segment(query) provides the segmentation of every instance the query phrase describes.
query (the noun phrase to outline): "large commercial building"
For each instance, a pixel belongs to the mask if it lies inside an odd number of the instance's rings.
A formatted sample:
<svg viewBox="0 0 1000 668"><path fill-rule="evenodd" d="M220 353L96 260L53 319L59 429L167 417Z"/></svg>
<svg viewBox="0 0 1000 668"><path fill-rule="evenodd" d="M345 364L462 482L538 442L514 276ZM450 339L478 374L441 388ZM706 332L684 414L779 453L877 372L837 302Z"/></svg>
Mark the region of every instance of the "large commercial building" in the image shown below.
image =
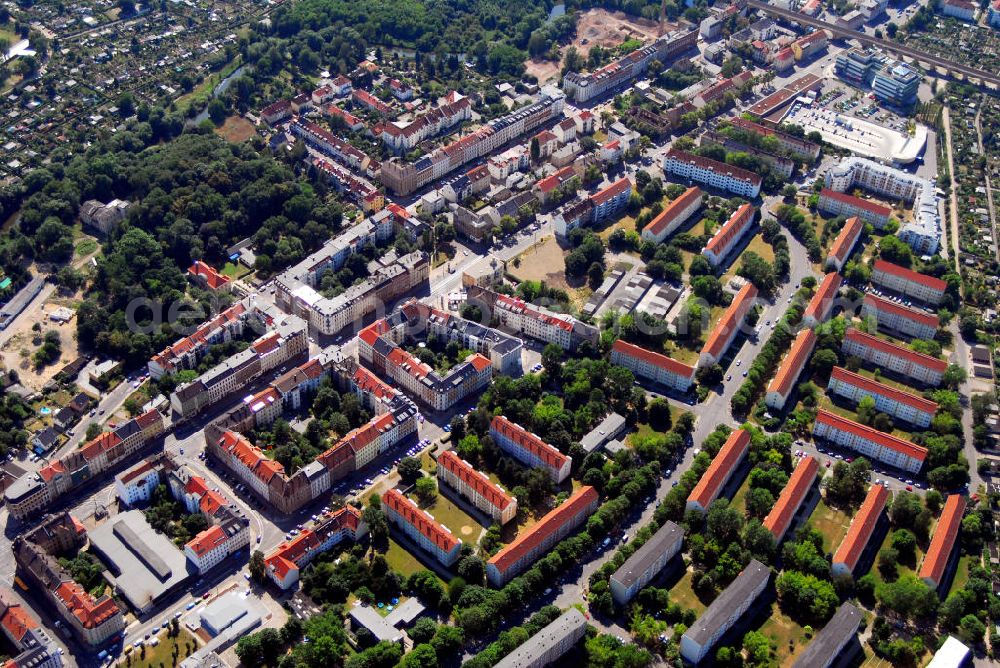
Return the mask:
<svg viewBox="0 0 1000 668"><path fill-rule="evenodd" d="M585 635L587 626L587 618L577 609L571 606L565 613L532 636L520 646L495 664L495 668L542 668L553 665Z"/></svg>
<svg viewBox="0 0 1000 668"><path fill-rule="evenodd" d="M162 416L158 411L152 410L119 424L113 431L104 432L78 449L68 453L61 458L52 461L38 471L26 473L7 487L4 493L4 500L12 517L22 520L47 511L56 500L122 463L140 451L163 432L164 428Z"/></svg>
<svg viewBox="0 0 1000 668"><path fill-rule="evenodd" d="M856 404L866 397L871 397L875 402L875 409L892 417L924 429L928 429L939 405L922 397L893 387L837 366L832 369L827 389L830 394L842 397Z"/></svg>
<svg viewBox="0 0 1000 668"><path fill-rule="evenodd" d="M886 56L877 49L865 47L854 47L838 53L835 63L835 72L842 78L855 85L866 87L870 85L887 60Z"/></svg>
<svg viewBox="0 0 1000 668"><path fill-rule="evenodd" d="M826 267L837 272L841 271L864 229L864 224L860 218L856 216L848 219L844 224L832 245L826 259Z"/></svg>
<svg viewBox="0 0 1000 668"><path fill-rule="evenodd" d="M805 456L800 459L788 481L778 498L775 505L762 522L763 526L771 532L775 539L776 545L780 543L793 523L794 518L811 491L819 470L819 463L813 456Z"/></svg>
<svg viewBox="0 0 1000 668"><path fill-rule="evenodd" d="M863 619L863 614L855 605L849 602L844 602L835 614L823 627L809 644L806 649L796 660L791 668L828 668L842 659L842 652L857 636L858 630Z"/></svg>
<svg viewBox="0 0 1000 668"><path fill-rule="evenodd" d="M826 274L803 312L802 322L805 327L814 328L825 321L831 314L841 285L842 279L839 273L833 272Z"/></svg>
<svg viewBox="0 0 1000 668"><path fill-rule="evenodd" d="M687 392L694 380L695 374L695 368L662 354L653 352L619 339L615 341L611 353L611 362L629 369L637 376L647 379L681 393Z"/></svg>
<svg viewBox="0 0 1000 668"><path fill-rule="evenodd" d="M414 543L437 559L443 566L450 567L456 563L460 555L461 540L457 538L444 526L427 513L419 508L414 501L406 497L395 489L391 489L382 494L382 507L389 522L398 526Z"/></svg>
<svg viewBox="0 0 1000 668"><path fill-rule="evenodd" d="M758 197L763 178L753 172L708 158L672 148L664 155L663 172L694 181L749 198Z"/></svg>
<svg viewBox="0 0 1000 668"><path fill-rule="evenodd" d="M396 158L381 164L380 178L384 186L399 196L406 196L463 165L485 155L492 153L511 140L531 131L545 123L560 118L564 105L564 96L559 91L547 91L534 103L488 122L476 130L409 163Z"/></svg>
<svg viewBox="0 0 1000 668"><path fill-rule="evenodd" d="M694 665L700 663L714 646L744 615L766 588L770 577L770 568L755 559L751 559L749 563L736 579L718 596L682 637L680 645L680 652L683 658Z"/></svg>
<svg viewBox="0 0 1000 668"><path fill-rule="evenodd" d="M799 376L814 348L816 341L816 335L812 329L802 329L794 340L787 355L783 359L774 378L768 386L765 398L766 405L777 411L783 410Z"/></svg>
<svg viewBox="0 0 1000 668"><path fill-rule="evenodd" d="M904 171L863 158L849 157L827 172L824 182L827 188L840 192L848 192L856 187L912 204L914 209L914 218L901 227L897 235L918 253L932 255L938 251L942 232L934 183L927 179L910 174Z"/></svg>
<svg viewBox="0 0 1000 668"><path fill-rule="evenodd" d="M861 424L821 408L817 413L812 433L814 437L825 439L839 446L853 450L871 459L913 474L919 472L927 456L927 449L902 439Z"/></svg>
<svg viewBox="0 0 1000 668"><path fill-rule="evenodd" d="M683 225L701 207L703 191L698 187L693 185L668 205L643 228L641 236L644 240L660 243Z"/></svg>
<svg viewBox="0 0 1000 668"><path fill-rule="evenodd" d="M667 521L614 572L610 579L610 586L613 599L620 606L624 606L661 571L672 558L680 552L683 542L684 532L681 527L671 521Z"/></svg>
<svg viewBox="0 0 1000 668"><path fill-rule="evenodd" d="M702 253L713 267L718 267L722 262L753 227L756 209L748 203L740 206L726 221L707 243Z"/></svg>
<svg viewBox="0 0 1000 668"><path fill-rule="evenodd" d="M874 78L872 88L876 98L885 103L902 108L909 108L917 102L917 94L922 77L918 71L901 61L893 61L886 64L878 70Z"/></svg>
<svg viewBox="0 0 1000 668"><path fill-rule="evenodd" d="M926 303L932 305L938 305L943 299L947 286L946 282L938 278L926 275L881 259L877 259L874 264L871 276L872 282L876 285Z"/></svg>
<svg viewBox="0 0 1000 668"><path fill-rule="evenodd" d="M870 488L863 503L852 519L847 533L834 555L832 562L832 574L837 575L853 575L863 554L868 546L882 518L889 496L888 488L880 484L874 484Z"/></svg>
<svg viewBox="0 0 1000 668"><path fill-rule="evenodd" d="M730 434L710 465L689 495L686 504L686 510L696 510L704 514L712 502L717 499L735 472L743 462L749 450L750 438L750 432L745 429L737 429Z"/></svg>
<svg viewBox="0 0 1000 668"><path fill-rule="evenodd" d="M563 89L568 96L580 104L614 89L642 74L646 71L650 62L657 60L665 65L684 52L695 47L698 35L698 30L691 28L671 32L658 38L652 43L630 53L610 64L592 73L584 74L573 72L567 73L563 80Z"/></svg>
<svg viewBox="0 0 1000 668"><path fill-rule="evenodd" d="M861 311L861 318L868 320L873 320L877 328L917 339L933 340L938 329L939 321L937 316L926 312L908 307L870 293L864 296Z"/></svg>
<svg viewBox="0 0 1000 668"><path fill-rule="evenodd" d="M932 534L931 541L920 568L918 575L928 586L936 590L946 590L945 586L955 554L955 548L966 506L966 498L958 494L951 494L947 498L939 520Z"/></svg>
<svg viewBox="0 0 1000 668"><path fill-rule="evenodd" d="M458 494L467 499L479 510L501 524L505 524L513 519L517 513L517 500L493 482L485 475L450 450L440 454L437 461L437 478L442 484L442 489L447 488L455 490Z"/></svg>
<svg viewBox="0 0 1000 668"><path fill-rule="evenodd" d="M943 374L947 367L947 362L930 356L915 352L899 345L893 344L851 327L845 334L842 350L847 356L856 356L866 363L909 378L923 384L936 387L941 383Z"/></svg>
<svg viewBox="0 0 1000 668"><path fill-rule="evenodd" d="M543 467L547 470L556 484L562 483L571 473L572 457L563 454L557 449L503 416L495 416L491 422L490 435L496 445L529 468Z"/></svg>
<svg viewBox="0 0 1000 668"><path fill-rule="evenodd" d="M534 525L515 540L503 548L487 562L486 568L487 578L493 587L500 587L527 568L564 538L574 531L592 515L599 505L599 495L594 487L584 486L560 505L553 509Z"/></svg>
<svg viewBox="0 0 1000 668"><path fill-rule="evenodd" d="M399 385L408 395L416 397L436 411L446 410L458 402L481 391L491 382L494 372L509 375L520 372L522 344L521 340L502 332L411 300L385 319L378 320L361 331L358 336L358 357L377 373L386 376ZM471 355L442 375L405 349L401 344L422 340L432 336L444 345L453 341L472 351Z"/></svg>
<svg viewBox="0 0 1000 668"><path fill-rule="evenodd" d="M845 216L850 217L857 216L877 229L882 229L888 222L891 213L891 209L868 200L827 188L823 188L820 193L818 205L819 209L833 216Z"/></svg>
<svg viewBox="0 0 1000 668"><path fill-rule="evenodd" d="M700 353L698 364L698 368L709 367L719 362L729 348L744 324L746 317L753 305L758 293L758 288L747 282L736 295L730 305L712 331Z"/></svg>
<svg viewBox="0 0 1000 668"><path fill-rule="evenodd" d="M322 514L312 525L307 527L291 540L281 544L265 557L266 574L282 590L290 589L298 582L301 571L319 554L328 550L345 540L358 541L367 531L367 527L361 519L360 511L349 505L334 511Z"/></svg>

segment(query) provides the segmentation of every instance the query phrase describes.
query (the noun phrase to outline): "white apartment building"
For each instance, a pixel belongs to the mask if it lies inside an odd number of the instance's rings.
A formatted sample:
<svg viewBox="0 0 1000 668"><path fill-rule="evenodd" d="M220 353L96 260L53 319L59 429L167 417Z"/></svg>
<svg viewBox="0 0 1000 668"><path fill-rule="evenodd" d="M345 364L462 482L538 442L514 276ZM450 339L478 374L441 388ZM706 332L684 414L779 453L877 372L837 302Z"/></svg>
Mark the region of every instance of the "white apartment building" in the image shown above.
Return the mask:
<svg viewBox="0 0 1000 668"><path fill-rule="evenodd" d="M706 245L702 253L713 267L718 267L723 261L752 228L756 210L753 206L748 203L740 206L713 236Z"/></svg>
<svg viewBox="0 0 1000 668"><path fill-rule="evenodd" d="M613 345L611 355L611 363L630 369L636 376L648 379L681 393L686 393L690 388L695 376L695 368L662 354L656 353L618 339Z"/></svg>
<svg viewBox="0 0 1000 668"><path fill-rule="evenodd" d="M675 149L671 148L664 157L663 169L666 174L671 174L730 192L752 199L759 195L762 179L759 175L744 169Z"/></svg>
<svg viewBox="0 0 1000 668"><path fill-rule="evenodd" d="M681 195L669 204L643 228L641 236L644 240L660 243L675 232L696 212L701 208L703 192L699 187L695 186L689 188Z"/></svg>
<svg viewBox="0 0 1000 668"><path fill-rule="evenodd" d="M116 494L121 503L130 507L143 502L147 502L152 499L152 494L159 482L159 471L148 461L137 467L116 476L115 481Z"/></svg>
<svg viewBox="0 0 1000 668"><path fill-rule="evenodd" d="M927 449L909 442L853 421L828 411L819 409L813 429L813 437L823 438L840 446L851 449L871 459L913 474L919 473L927 456Z"/></svg>
<svg viewBox="0 0 1000 668"><path fill-rule="evenodd" d="M917 339L932 340L937 332L939 321L937 316L907 307L869 293L865 295L861 310L861 318L874 320L879 330L887 330Z"/></svg>
<svg viewBox="0 0 1000 668"><path fill-rule="evenodd" d="M437 461L437 476L439 481L470 501L477 509L504 525L517 515L517 500L497 486L484 474L449 450L440 454Z"/></svg>
<svg viewBox="0 0 1000 668"><path fill-rule="evenodd" d="M856 404L864 397L871 397L875 402L875 409L892 417L924 429L929 428L939 404L919 396L876 381L838 366L833 368L827 387L828 393L842 397Z"/></svg>
<svg viewBox="0 0 1000 668"><path fill-rule="evenodd" d="M777 411L783 410L791 392L794 387L814 348L816 340L816 335L812 329L803 329L798 334L792 344L788 353L782 361L774 378L768 386L765 398L766 405Z"/></svg>
<svg viewBox="0 0 1000 668"><path fill-rule="evenodd" d="M852 328L845 333L842 349L845 355L859 357L866 363L898 374L927 385L934 386L940 385L943 374L947 367L947 362L934 358L882 340L876 337Z"/></svg>
<svg viewBox="0 0 1000 668"><path fill-rule="evenodd" d="M248 524L240 520L212 526L201 532L185 545L184 550L186 556L200 574L204 574L226 559L229 555L249 545L250 539Z"/></svg>
<svg viewBox="0 0 1000 668"><path fill-rule="evenodd" d="M872 282L876 285L931 305L938 305L943 300L947 285L944 281L935 277L924 275L907 268L879 259L874 264L871 276Z"/></svg>
<svg viewBox="0 0 1000 668"><path fill-rule="evenodd" d="M667 521L617 569L610 579L610 586L613 600L620 606L624 606L660 572L672 558L679 553L683 544L684 530L673 522Z"/></svg>
<svg viewBox="0 0 1000 668"><path fill-rule="evenodd" d="M571 473L572 457L563 454L556 448L546 443L540 438L502 416L495 416L491 422L490 435L499 447L529 468L542 467L548 470L554 482L560 485Z"/></svg>
<svg viewBox="0 0 1000 668"><path fill-rule="evenodd" d="M424 511L420 510L414 502L403 495L395 489L390 489L382 495L382 507L387 519L398 527L421 548L433 556L446 567L454 565L460 555L461 540L453 536L449 530Z"/></svg>

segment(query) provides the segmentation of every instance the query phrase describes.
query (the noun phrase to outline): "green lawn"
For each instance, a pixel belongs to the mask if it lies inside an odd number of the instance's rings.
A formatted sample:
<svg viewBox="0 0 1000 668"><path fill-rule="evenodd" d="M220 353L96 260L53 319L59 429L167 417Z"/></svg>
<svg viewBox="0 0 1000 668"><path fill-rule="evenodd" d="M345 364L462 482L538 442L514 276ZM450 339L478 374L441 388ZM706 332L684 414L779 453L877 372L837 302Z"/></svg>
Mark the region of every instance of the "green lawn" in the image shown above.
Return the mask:
<svg viewBox="0 0 1000 668"><path fill-rule="evenodd" d="M809 641L803 628L789 617L782 613L778 605L773 603L769 618L758 630L775 642L771 653L776 665L784 666L790 665L794 656L805 649Z"/></svg>
<svg viewBox="0 0 1000 668"><path fill-rule="evenodd" d="M740 256L749 251L752 251L769 263L773 263L774 257L772 246L764 241L761 233L757 233L751 240L745 249L737 256L733 257L730 266L720 279L724 286L732 278L736 275L737 271L741 264L740 260Z"/></svg>
<svg viewBox="0 0 1000 668"><path fill-rule="evenodd" d="M439 492L434 502L430 505L422 508L429 513L440 523L452 532L455 537L459 538L464 542L470 542L474 543L478 540L479 534L482 528L480 524L449 499Z"/></svg>
<svg viewBox="0 0 1000 668"><path fill-rule="evenodd" d="M969 569L972 564L972 558L968 555L964 555L960 557L957 565L949 593L957 591L964 587L969 578Z"/></svg>
<svg viewBox="0 0 1000 668"><path fill-rule="evenodd" d="M844 407L831 401L827 394L820 394L818 397L818 405L819 407L854 421L858 421L858 416L855 411ZM894 428L891 435L907 440L912 440L912 433L898 428ZM901 389L907 390L912 393L912 388L907 388L897 383L888 382L883 380L888 385L893 385ZM873 374L861 374L870 376L871 378Z"/></svg>
<svg viewBox="0 0 1000 668"><path fill-rule="evenodd" d="M220 271L221 274L237 280L250 273L251 269L240 263L227 262Z"/></svg>
<svg viewBox="0 0 1000 668"><path fill-rule="evenodd" d="M744 481L732 498L730 506L745 514L746 510L746 497L749 491L749 475Z"/></svg>
<svg viewBox="0 0 1000 668"><path fill-rule="evenodd" d="M693 609L699 616L707 607L707 603L703 603L694 592L692 587L693 583L693 571L686 571L684 574L670 590L670 601L676 603L686 609Z"/></svg>
<svg viewBox="0 0 1000 668"><path fill-rule="evenodd" d="M157 636L161 642L155 647L145 646L143 656L139 650L134 650L120 663L134 668L158 668L162 666L175 666L197 649L197 642L182 626L176 638L168 638L166 632L162 632ZM176 660L173 653L176 647L177 653Z"/></svg>
<svg viewBox="0 0 1000 668"><path fill-rule="evenodd" d="M825 551L835 552L846 534L850 525L851 517L839 510L826 505L825 501L821 499L810 517L809 522L816 530L823 534Z"/></svg>
<svg viewBox="0 0 1000 668"><path fill-rule="evenodd" d="M86 256L98 250L99 246L98 242L88 237L75 246L75 252L77 256Z"/></svg>
<svg viewBox="0 0 1000 668"><path fill-rule="evenodd" d="M408 576L418 571L427 570L417 558L406 550L398 543L390 537L389 542L389 548L384 556L389 567L404 576Z"/></svg>

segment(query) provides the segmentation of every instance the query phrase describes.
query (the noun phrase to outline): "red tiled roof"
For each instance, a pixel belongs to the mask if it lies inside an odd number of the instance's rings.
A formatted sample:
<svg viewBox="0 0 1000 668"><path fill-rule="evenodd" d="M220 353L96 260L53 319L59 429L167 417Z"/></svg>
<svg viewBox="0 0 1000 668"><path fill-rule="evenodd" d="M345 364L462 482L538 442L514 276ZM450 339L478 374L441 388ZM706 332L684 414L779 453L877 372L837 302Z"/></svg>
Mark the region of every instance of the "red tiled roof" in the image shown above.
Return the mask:
<svg viewBox="0 0 1000 668"><path fill-rule="evenodd" d="M645 349L619 339L613 344L612 351L629 357L633 357L654 365L670 373L687 378L693 378L695 371L694 367L678 361L668 356Z"/></svg>
<svg viewBox="0 0 1000 668"><path fill-rule="evenodd" d="M827 188L823 188L820 193L821 198L826 197L870 212L880 216L888 216L891 212L890 208L862 198L836 191Z"/></svg>
<svg viewBox="0 0 1000 668"><path fill-rule="evenodd" d="M247 309L242 301L236 303L218 315L199 326L195 332L189 336L179 340L153 357L153 361L166 368L170 366L169 362L171 358L182 355L205 343L210 333L227 324L236 321Z"/></svg>
<svg viewBox="0 0 1000 668"><path fill-rule="evenodd" d="M218 525L213 525L198 534L185 545L194 552L196 556L200 557L226 542L227 539L225 531Z"/></svg>
<svg viewBox="0 0 1000 668"><path fill-rule="evenodd" d="M935 527L929 547L926 553L919 572L919 578L931 578L939 586L956 541L963 517L966 505L966 500L962 495L952 494L947 497L940 519Z"/></svg>
<svg viewBox="0 0 1000 668"><path fill-rule="evenodd" d="M201 260L197 260L189 268L187 272L193 276L202 278L205 282L209 289L216 290L230 282L230 278L221 274L215 269Z"/></svg>
<svg viewBox="0 0 1000 668"><path fill-rule="evenodd" d="M84 628L91 629L98 627L109 619L120 613L118 606L110 597L104 596L96 600L77 583L68 580L61 583L55 592L56 595L79 621Z"/></svg>
<svg viewBox="0 0 1000 668"><path fill-rule="evenodd" d="M660 212L649 224L647 228L652 234L657 235L665 228L669 226L677 217L684 210L694 201L700 200L702 196L702 192L699 187L695 186L689 188L681 195Z"/></svg>
<svg viewBox="0 0 1000 668"><path fill-rule="evenodd" d="M280 344L280 335L276 332L274 332L254 342L252 346L258 354L267 354L279 348Z"/></svg>
<svg viewBox="0 0 1000 668"><path fill-rule="evenodd" d="M92 460L99 456L100 454L109 450L122 442L122 439L114 432L103 432L88 443L80 450L85 459Z"/></svg>
<svg viewBox="0 0 1000 668"><path fill-rule="evenodd" d="M817 30L798 39L795 43L801 47L806 46L818 41L827 39L827 33L823 30Z"/></svg>
<svg viewBox="0 0 1000 668"><path fill-rule="evenodd" d="M782 142L796 145L807 150L816 145L811 142L738 116L727 119L731 124L763 136L774 136L779 138ZM784 93L790 96L790 88L807 88L819 81L815 75L809 74L802 77L791 84L755 104L750 110L754 114L753 108L766 103L776 96L780 96Z"/></svg>
<svg viewBox="0 0 1000 668"><path fill-rule="evenodd" d="M363 392L368 393L379 399L384 400L390 399L396 395L396 391L366 368L359 365L356 370L352 380L355 385Z"/></svg>
<svg viewBox="0 0 1000 668"><path fill-rule="evenodd" d="M909 349L883 340L853 328L849 328L845 334L845 339L857 342L867 347L873 348L894 356L901 357L933 371L942 372L947 368L947 362L924 354L918 353Z"/></svg>
<svg viewBox="0 0 1000 668"><path fill-rule="evenodd" d="M127 485L132 481L138 478L143 477L150 471L154 469L154 465L148 459L134 468L122 474L120 479L123 484Z"/></svg>
<svg viewBox="0 0 1000 668"><path fill-rule="evenodd" d="M469 357L467 361L472 365L474 369L478 372L490 367L491 363L489 359L479 353L475 353Z"/></svg>
<svg viewBox="0 0 1000 668"><path fill-rule="evenodd" d="M939 321L938 317L934 315L907 307L870 293L867 293L864 298L864 303L872 306L878 311L895 314L909 320L934 329L938 329Z"/></svg>
<svg viewBox="0 0 1000 668"><path fill-rule="evenodd" d="M892 399L900 403L908 405L918 410L934 415L938 408L938 404L922 397L879 382L836 365L831 371L831 378L851 385L865 391Z"/></svg>
<svg viewBox="0 0 1000 668"><path fill-rule="evenodd" d="M408 499L395 489L390 489L383 494L382 502L401 516L404 521L430 540L440 549L446 552L450 552L461 543L446 528L417 507L412 501Z"/></svg>
<svg viewBox="0 0 1000 668"><path fill-rule="evenodd" d="M806 497L816 477L819 467L818 461L813 456L806 456L800 460L772 509L764 519L763 526L767 529L777 538L783 536L787 530L795 514Z"/></svg>
<svg viewBox="0 0 1000 668"><path fill-rule="evenodd" d="M153 409L136 417L135 420L141 430L145 430L154 423L162 421L162 417L157 410Z"/></svg>
<svg viewBox="0 0 1000 668"><path fill-rule="evenodd" d="M718 174L729 175L737 179L759 186L762 182L762 177L748 170L687 152L672 148L665 153L667 158L673 158L679 161L712 171Z"/></svg>
<svg viewBox="0 0 1000 668"><path fill-rule="evenodd" d="M590 486L584 486L560 505L553 509L523 534L502 549L487 562L493 564L500 572L504 573L532 550L544 543L549 536L556 532L571 518L575 516L584 508L596 502L599 497L595 488Z"/></svg>
<svg viewBox="0 0 1000 668"><path fill-rule="evenodd" d="M748 203L740 206L712 238L711 238L704 249L720 256L723 251L733 239L738 238L753 219L755 208Z"/></svg>
<svg viewBox="0 0 1000 668"><path fill-rule="evenodd" d="M874 271L879 271L897 276L906 280L920 284L932 289L944 292L947 287L946 282L938 278L919 273L910 269L897 265L881 259L877 259L873 267Z"/></svg>
<svg viewBox="0 0 1000 668"><path fill-rule="evenodd" d="M339 443L348 443L355 453L359 452L378 438L379 434L393 425L394 418L392 413L386 413L377 416L365 424L353 430L340 439Z"/></svg>
<svg viewBox="0 0 1000 668"><path fill-rule="evenodd" d="M28 631L38 627L38 624L20 604L15 604L8 607L0 622L10 635L16 642L20 643Z"/></svg>
<svg viewBox="0 0 1000 668"><path fill-rule="evenodd" d="M814 347L816 340L816 335L812 329L804 329L799 332L791 346L790 350L781 363L776 375L767 388L767 393L775 392L786 397L792 385L799 375Z"/></svg>
<svg viewBox="0 0 1000 668"><path fill-rule="evenodd" d="M209 490L208 486L205 480L199 476L191 475L187 482L184 489L185 493L201 496L208 492Z"/></svg>
<svg viewBox="0 0 1000 668"><path fill-rule="evenodd" d="M498 510L502 511L514 502L513 498L505 493L492 483L486 475L476 469L449 450L444 452L438 457L437 464L446 470L451 472L472 488Z"/></svg>
<svg viewBox="0 0 1000 668"><path fill-rule="evenodd" d="M852 520L848 532L833 557L833 564L844 563L849 570L853 571L857 564L858 560L865 549L884 509L889 496L887 488L879 483L871 486L867 495L859 510Z"/></svg>
<svg viewBox="0 0 1000 668"><path fill-rule="evenodd" d="M553 446L545 442L537 436L527 431L520 426L510 421L505 416L495 416L492 421L491 428L530 451L542 460L546 466L556 469L562 468L567 460L567 456L563 454Z"/></svg>
<svg viewBox="0 0 1000 668"><path fill-rule="evenodd" d="M816 421L838 430L847 432L922 462L925 460L928 452L926 448L859 423L826 410L820 408L817 412Z"/></svg>
<svg viewBox="0 0 1000 668"><path fill-rule="evenodd" d="M571 166L567 166L560 169L551 175L539 180L536 185L544 193L549 193L570 180L576 176Z"/></svg>
<svg viewBox="0 0 1000 668"><path fill-rule="evenodd" d="M381 336L389 331L390 327L385 319L381 319L364 328L359 332L358 337L370 346L374 346L376 340Z"/></svg>
<svg viewBox="0 0 1000 668"><path fill-rule="evenodd" d="M45 482L49 482L58 475L66 472L66 468L62 461L57 459L52 461L51 463L39 470L39 474Z"/></svg>
<svg viewBox="0 0 1000 668"><path fill-rule="evenodd" d="M840 287L842 279L840 275L834 271L825 275L823 280L818 287L803 314L803 317L812 316L818 321L824 321L832 308L833 302Z"/></svg>
<svg viewBox="0 0 1000 668"><path fill-rule="evenodd" d="M843 226L833 244L828 255L834 257L842 263L846 258L857 241L864 228L864 223L859 217L855 216L848 219Z"/></svg>
<svg viewBox="0 0 1000 668"><path fill-rule="evenodd" d="M713 330L701 352L709 354L718 359L730 335L739 328L758 293L757 288L748 282L736 295L729 307Z"/></svg>
<svg viewBox="0 0 1000 668"><path fill-rule="evenodd" d="M631 181L626 176L607 187L599 191L590 197L591 202L597 207L612 199L622 194L623 192L630 191L632 187Z"/></svg>
<svg viewBox="0 0 1000 668"><path fill-rule="evenodd" d="M750 439L750 432L744 429L737 429L731 433L712 461L710 465L689 495L687 502L697 502L703 509L707 509L709 505L718 495L722 488L733 472L738 462L742 460L748 450Z"/></svg>
<svg viewBox="0 0 1000 668"><path fill-rule="evenodd" d="M214 515L219 509L228 505L227 499L219 493L213 490L207 490L201 497L199 504L199 510L203 513L210 516Z"/></svg>

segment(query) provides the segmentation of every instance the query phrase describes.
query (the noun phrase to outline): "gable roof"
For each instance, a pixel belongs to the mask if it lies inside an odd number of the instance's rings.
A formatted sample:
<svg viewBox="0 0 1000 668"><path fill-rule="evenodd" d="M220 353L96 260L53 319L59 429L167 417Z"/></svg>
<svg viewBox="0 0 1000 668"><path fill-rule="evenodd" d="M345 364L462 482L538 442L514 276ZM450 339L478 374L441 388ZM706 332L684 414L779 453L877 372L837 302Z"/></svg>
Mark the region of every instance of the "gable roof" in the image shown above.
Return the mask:
<svg viewBox="0 0 1000 668"><path fill-rule="evenodd" d="M712 331L701 352L706 353L717 359L721 356L723 350L731 340L730 336L742 325L745 317L758 293L757 288L750 283L746 283L737 294L730 305Z"/></svg>
<svg viewBox="0 0 1000 668"><path fill-rule="evenodd" d="M823 409L817 411L816 421L838 430L847 432L859 437L923 462L926 458L928 452L926 448L854 421Z"/></svg>
<svg viewBox="0 0 1000 668"><path fill-rule="evenodd" d="M438 457L437 464L444 469L451 472L487 501L491 505L501 511L505 510L515 500L490 481L487 476L459 457L453 451L449 450L444 452Z"/></svg>
<svg viewBox="0 0 1000 668"><path fill-rule="evenodd" d="M658 367L672 374L687 378L694 378L695 368L663 354L653 352L636 345L617 339L613 345L612 351L630 357L641 360Z"/></svg>
<svg viewBox="0 0 1000 668"><path fill-rule="evenodd" d="M903 358L913 363L934 371L943 373L948 365L946 361L935 358L883 340L854 328L848 328L845 334L845 341L855 342L865 346L894 356Z"/></svg>
<svg viewBox="0 0 1000 668"><path fill-rule="evenodd" d="M462 542L453 536L449 530L425 512L420 510L413 501L409 499L393 488L385 492L382 497L382 502L399 515L401 519L431 541L437 547L445 552L451 552Z"/></svg>
<svg viewBox="0 0 1000 668"><path fill-rule="evenodd" d="M805 499L816 477L819 466L818 462L813 456L805 456L800 460L772 509L764 519L763 526L767 529L779 540L784 536L795 514Z"/></svg>
<svg viewBox="0 0 1000 668"><path fill-rule="evenodd" d="M934 415L938 408L938 404L921 396L907 392L867 377L850 371L842 367L836 366L831 370L831 379L849 384L866 392L883 396L909 406L917 410Z"/></svg>
<svg viewBox="0 0 1000 668"><path fill-rule="evenodd" d="M793 342L789 352L783 359L775 376L767 388L767 392L776 392L782 396L786 396L797 378L813 350L816 340L816 335L812 329L802 329Z"/></svg>
<svg viewBox="0 0 1000 668"><path fill-rule="evenodd" d="M803 313L803 318L811 316L819 322L824 321L832 310L833 302L839 290L842 280L841 276L837 272L832 272L825 275Z"/></svg>
<svg viewBox="0 0 1000 668"><path fill-rule="evenodd" d="M862 505L852 520L848 531L837 550L833 558L833 564L844 563L849 570L853 571L866 547L886 505L889 495L888 489L879 483L871 486Z"/></svg>
<svg viewBox="0 0 1000 668"><path fill-rule="evenodd" d="M544 462L546 466L555 469L560 469L568 462L568 457L560 452L557 448L545 442L539 437L503 416L495 416L491 423L491 430L495 431L529 451Z"/></svg>
<svg viewBox="0 0 1000 668"><path fill-rule="evenodd" d="M873 270L876 272L882 272L894 275L908 281L920 284L932 289L943 292L947 287L947 283L944 281L935 277L926 275L884 260L879 259L874 262Z"/></svg>
<svg viewBox="0 0 1000 668"><path fill-rule="evenodd" d="M870 293L866 293L864 298L863 303L879 311L896 315L911 321L936 330L939 325L939 318L935 315L908 307Z"/></svg>
<svg viewBox="0 0 1000 668"><path fill-rule="evenodd" d="M919 578L931 578L936 584L940 585L958 535L966 506L966 500L962 495L953 494L948 496L938 522L934 529L929 547L926 553L919 572Z"/></svg>
<svg viewBox="0 0 1000 668"><path fill-rule="evenodd" d="M701 188L694 186L689 188L682 194L669 204L655 217L650 222L647 227L651 234L658 235L661 231L667 227L686 209L694 202L700 200L703 194Z"/></svg>
<svg viewBox="0 0 1000 668"><path fill-rule="evenodd" d="M832 245L828 256L833 257L842 262L847 258L861 234L864 228L864 223L859 217L855 216L847 220Z"/></svg>
<svg viewBox="0 0 1000 668"><path fill-rule="evenodd" d="M748 450L750 439L750 432L745 429L737 429L731 433L707 469L689 495L687 501L698 503L703 509L707 509L711 502L716 499L738 464L745 456Z"/></svg>

